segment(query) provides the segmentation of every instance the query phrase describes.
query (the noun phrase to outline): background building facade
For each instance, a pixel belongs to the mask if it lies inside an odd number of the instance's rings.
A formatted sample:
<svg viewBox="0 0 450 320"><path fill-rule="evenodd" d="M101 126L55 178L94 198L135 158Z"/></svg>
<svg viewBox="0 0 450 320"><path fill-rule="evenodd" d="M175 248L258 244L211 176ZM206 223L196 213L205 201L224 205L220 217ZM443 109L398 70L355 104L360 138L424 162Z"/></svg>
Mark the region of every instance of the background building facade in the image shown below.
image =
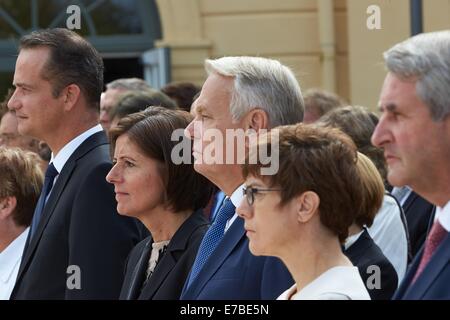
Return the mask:
<svg viewBox="0 0 450 320"><path fill-rule="evenodd" d="M29 32L33 28L64 25L68 16L65 9L71 4L79 4L82 16L80 33L88 38L97 48L105 59L106 71L105 76L106 82L118 77L137 76L145 77L156 86L167 81L191 81L201 85L206 76L203 69L203 59L232 55L253 55L276 58L291 67L296 74L303 89L319 87L336 92L352 104L359 104L375 109L385 72L381 53L396 43L411 35L411 0L153 0L89 0L67 1L38 0L22 1L0 0L0 93L5 92L12 79L17 41L21 34ZM450 29L450 0L423 0L423 32ZM379 9L379 28L370 29L367 24L368 19L375 19L373 11L367 10L371 5Z"/></svg>

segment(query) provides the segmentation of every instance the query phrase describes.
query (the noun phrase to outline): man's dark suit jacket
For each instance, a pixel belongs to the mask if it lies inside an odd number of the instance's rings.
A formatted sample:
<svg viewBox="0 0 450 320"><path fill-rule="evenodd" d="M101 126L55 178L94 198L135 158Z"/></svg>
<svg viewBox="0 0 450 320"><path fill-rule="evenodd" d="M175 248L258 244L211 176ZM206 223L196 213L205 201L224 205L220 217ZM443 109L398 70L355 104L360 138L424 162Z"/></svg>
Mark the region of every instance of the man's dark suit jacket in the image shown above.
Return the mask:
<svg viewBox="0 0 450 320"><path fill-rule="evenodd" d="M134 219L117 215L113 185L106 182L105 178L111 167L108 141L103 131L90 136L78 147L65 164L54 185L33 238L28 240L20 266L16 283L10 299L118 299L121 288L126 257L136 243L140 241L138 226Z"/></svg>
<svg viewBox="0 0 450 320"><path fill-rule="evenodd" d="M184 300L274 300L282 293L294 284L292 277L283 263L278 259L273 257L253 256L249 250L249 243L245 233L243 218L237 217L206 262L198 275L187 288L188 278L185 284L181 297Z"/></svg>
<svg viewBox="0 0 450 320"><path fill-rule="evenodd" d="M351 245L344 253L358 269L364 284L373 283L374 281L368 280L374 273L371 269L367 269L371 266L379 266L381 274L380 289L374 289L367 288L372 300L390 300L398 286L398 279L396 271L394 267L384 255L381 250L372 239L365 228L363 232L356 242Z"/></svg>
<svg viewBox="0 0 450 320"><path fill-rule="evenodd" d="M408 229L411 248L412 258L416 255L424 243L427 234L427 230L432 216L435 210L435 206L412 191L402 206L405 213Z"/></svg>
<svg viewBox="0 0 450 320"><path fill-rule="evenodd" d="M200 209L191 215L181 226L176 232L170 242L164 254L158 263L144 287L143 285L152 249L153 240L151 236L139 243L130 254L126 269L126 273L124 282L120 296L120 299L127 300L178 300L180 296L183 285L189 273L196 256L197 251L202 239L208 228L208 220Z"/></svg>
<svg viewBox="0 0 450 320"><path fill-rule="evenodd" d="M395 300L450 300L450 233L448 233L442 242L437 248L430 260L414 283L412 282L421 260L425 246L422 246L422 248L415 257L412 263L408 269L404 279L393 298Z"/></svg>

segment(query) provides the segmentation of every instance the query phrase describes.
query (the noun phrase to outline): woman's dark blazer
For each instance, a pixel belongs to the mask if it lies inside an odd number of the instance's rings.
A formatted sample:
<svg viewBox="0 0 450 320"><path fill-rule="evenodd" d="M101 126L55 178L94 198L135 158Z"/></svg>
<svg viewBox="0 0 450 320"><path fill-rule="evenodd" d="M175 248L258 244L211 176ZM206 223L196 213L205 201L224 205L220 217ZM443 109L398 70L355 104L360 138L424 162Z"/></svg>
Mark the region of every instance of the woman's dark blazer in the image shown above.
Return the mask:
<svg viewBox="0 0 450 320"><path fill-rule="evenodd" d="M198 248L209 225L201 209L191 215L180 227L176 232L170 242L163 256L159 261L154 271L144 287L142 287L144 282L152 247L153 238L150 236L136 245L130 253L126 267L126 272L124 281L120 295L120 300L178 300L180 296L182 289L196 256Z"/></svg>

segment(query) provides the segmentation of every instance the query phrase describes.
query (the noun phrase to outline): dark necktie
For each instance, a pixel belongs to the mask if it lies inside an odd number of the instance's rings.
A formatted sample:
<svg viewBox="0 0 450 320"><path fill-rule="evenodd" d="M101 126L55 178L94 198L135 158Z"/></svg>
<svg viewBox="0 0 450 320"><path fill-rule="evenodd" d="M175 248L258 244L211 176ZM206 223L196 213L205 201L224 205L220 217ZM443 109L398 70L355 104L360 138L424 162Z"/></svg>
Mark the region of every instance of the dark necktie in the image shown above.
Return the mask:
<svg viewBox="0 0 450 320"><path fill-rule="evenodd" d="M52 188L54 179L59 173L58 172L52 163L50 163L46 171L44 183L42 191L37 203L33 217L31 226L30 231L31 235L29 236L31 240L38 226L46 203L46 199Z"/></svg>
<svg viewBox="0 0 450 320"><path fill-rule="evenodd" d="M419 265L413 279L412 283L414 283L423 271L428 263L429 263L434 253L440 244L448 233L440 223L437 219L433 225L429 234L425 242L425 246L423 254Z"/></svg>
<svg viewBox="0 0 450 320"><path fill-rule="evenodd" d="M213 223L204 236L201 243L195 260L193 265L191 274L189 278L189 282L187 287L189 287L194 280L198 275L201 270L209 257L223 237L226 224L229 219L234 215L235 211L235 207L229 198L227 198L218 213Z"/></svg>

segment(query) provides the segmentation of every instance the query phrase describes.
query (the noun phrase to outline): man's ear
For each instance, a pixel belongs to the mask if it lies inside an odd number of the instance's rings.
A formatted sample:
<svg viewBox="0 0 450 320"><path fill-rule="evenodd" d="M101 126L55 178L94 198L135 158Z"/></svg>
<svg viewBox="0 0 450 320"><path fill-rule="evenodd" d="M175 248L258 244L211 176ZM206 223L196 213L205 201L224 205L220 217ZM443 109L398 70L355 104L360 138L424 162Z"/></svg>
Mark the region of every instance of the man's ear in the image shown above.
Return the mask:
<svg viewBox="0 0 450 320"><path fill-rule="evenodd" d="M297 218L300 223L305 223L311 220L311 219L318 210L320 202L320 198L315 192L311 191L306 191L300 195L296 198L297 212Z"/></svg>
<svg viewBox="0 0 450 320"><path fill-rule="evenodd" d="M0 220L5 220L12 215L12 214L16 208L17 204L17 200L16 197L12 196L7 196L0 200Z"/></svg>
<svg viewBox="0 0 450 320"><path fill-rule="evenodd" d="M269 119L267 113L263 109L257 108L252 110L248 113L248 114L246 118L246 124L245 126L247 130L250 129L255 131L258 132L262 129L268 129L269 125Z"/></svg>
<svg viewBox="0 0 450 320"><path fill-rule="evenodd" d="M243 126L246 131L246 135L245 144L248 149L249 147L250 141L254 141L255 138L260 134L262 129L268 129L269 125L269 119L266 112L263 110L258 108L252 110L245 116Z"/></svg>
<svg viewBox="0 0 450 320"><path fill-rule="evenodd" d="M71 111L75 105L76 105L80 98L80 96L81 90L79 86L75 84L69 84L68 86L64 88L62 92L64 105L64 109L67 111Z"/></svg>

